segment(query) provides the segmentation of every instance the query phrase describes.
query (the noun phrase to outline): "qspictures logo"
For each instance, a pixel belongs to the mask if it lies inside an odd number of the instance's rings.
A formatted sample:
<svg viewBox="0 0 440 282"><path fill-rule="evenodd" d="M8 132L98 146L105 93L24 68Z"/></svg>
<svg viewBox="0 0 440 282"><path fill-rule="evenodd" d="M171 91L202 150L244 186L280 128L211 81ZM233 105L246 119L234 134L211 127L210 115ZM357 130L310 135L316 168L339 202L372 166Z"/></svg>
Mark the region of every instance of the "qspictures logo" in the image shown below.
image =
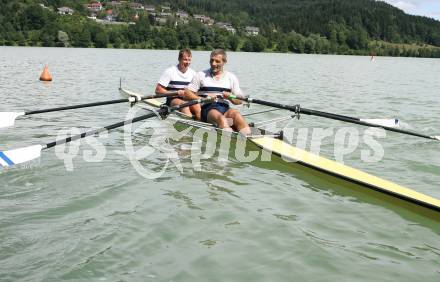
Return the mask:
<svg viewBox="0 0 440 282"><path fill-rule="evenodd" d="M211 126L193 121L183 123L174 116L170 117L163 121L157 122L163 118L158 113L157 116L134 124L128 123L123 126L123 149L108 152L104 143L116 132L111 133L104 131L94 136L89 136L82 141L78 140L55 147L55 153L58 159L62 160L67 171L74 171L76 159L81 158L86 162L101 163L109 153L122 155L127 158L133 168L141 176L147 179L156 179L162 177L168 169L173 169L183 173L184 169L176 144L183 143L189 148L189 153L185 154L185 169L191 169L198 172L203 170L203 161L221 161L231 159L244 163L249 163L255 161L272 161L272 153L270 144L261 149L249 149L247 138L240 134L222 130L216 130ZM287 127L283 129L281 150L292 148L301 149L293 151L298 155L280 156L287 162L294 162L301 159L301 151L307 148L312 157L318 157L325 140L329 141L333 144L333 157L338 163L343 163L345 158L359 149L361 160L369 163L382 161L385 151L377 139L386 138L386 131L380 128L368 128L362 131L355 127L331 128L293 128ZM77 127L59 131L58 139L62 139L82 133ZM126 120L130 120L135 117L145 113L145 109L134 107L127 112ZM276 140L270 138L266 140Z"/></svg>

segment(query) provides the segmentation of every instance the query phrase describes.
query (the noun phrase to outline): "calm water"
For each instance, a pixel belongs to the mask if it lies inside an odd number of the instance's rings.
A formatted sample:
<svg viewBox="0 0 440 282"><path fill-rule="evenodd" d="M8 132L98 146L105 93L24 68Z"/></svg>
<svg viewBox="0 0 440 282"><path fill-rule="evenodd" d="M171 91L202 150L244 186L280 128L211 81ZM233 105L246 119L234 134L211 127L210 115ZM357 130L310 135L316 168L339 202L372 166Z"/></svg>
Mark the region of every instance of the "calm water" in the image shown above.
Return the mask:
<svg viewBox="0 0 440 282"><path fill-rule="evenodd" d="M194 169L190 156L191 138L185 137L169 144L178 153L182 173L171 163L161 177L152 180L142 177L126 157L123 129L99 139L106 153L102 161L92 162L84 154L96 154L92 146L84 141L75 156L71 148L44 151L40 160L27 169L16 169L0 172L0 281L55 281L73 279L92 281L372 281L438 281L440 277L440 222L371 194L366 194L328 178L295 169L280 162L240 163L233 158L201 160L202 170ZM431 135L440 135L440 127L437 119L440 115L440 61L431 59L379 58L373 63L366 57L278 54L230 53L227 69L236 73L245 92L253 96L316 109L361 117L396 117L404 121L405 127ZM122 76L126 88L150 95L163 69L176 62L177 51L67 49L45 48L0 48L0 111L27 110L121 98L117 89ZM440 199L440 143L392 133L379 141L386 153L380 162L368 163L360 161L360 148L344 157L345 163ZM0 149L4 150L53 141L62 129L76 128L81 131L124 120L129 106L122 104L18 118L15 128L0 129ZM142 125L144 129L131 136L135 150L142 149L151 134L172 129L160 121L152 120ZM304 116L289 125L305 128L349 126L337 122ZM140 162L142 168L159 173L166 161L163 154L152 152ZM199 70L208 67L208 52L193 52L193 67ZM55 81L48 84L39 82L38 78L44 64L48 64ZM324 142L321 153L334 159L332 138ZM73 158L69 164L57 157L70 151ZM284 112L265 113L260 119L275 118ZM262 108L251 105L251 112Z"/></svg>

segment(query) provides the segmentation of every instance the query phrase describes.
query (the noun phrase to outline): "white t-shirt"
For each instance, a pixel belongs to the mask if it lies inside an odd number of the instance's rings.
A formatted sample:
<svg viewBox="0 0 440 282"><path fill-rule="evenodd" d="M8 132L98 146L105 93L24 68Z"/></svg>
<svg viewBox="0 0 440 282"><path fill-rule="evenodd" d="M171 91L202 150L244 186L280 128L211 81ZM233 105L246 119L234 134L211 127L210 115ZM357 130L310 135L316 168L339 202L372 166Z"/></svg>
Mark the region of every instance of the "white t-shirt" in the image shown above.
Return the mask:
<svg viewBox="0 0 440 282"><path fill-rule="evenodd" d="M192 80L196 73L193 69L189 68L187 70L184 74L179 70L177 65L170 67L166 69L160 78L158 82L159 84L168 90L177 90L186 88L186 87Z"/></svg>
<svg viewBox="0 0 440 282"><path fill-rule="evenodd" d="M213 79L215 78L211 75L211 71L212 70L208 69L203 71L197 72L192 81L188 84L187 88L192 91L201 94L224 92L230 92L235 95L242 95L242 91L241 91L237 77L232 73L225 70L219 80Z"/></svg>

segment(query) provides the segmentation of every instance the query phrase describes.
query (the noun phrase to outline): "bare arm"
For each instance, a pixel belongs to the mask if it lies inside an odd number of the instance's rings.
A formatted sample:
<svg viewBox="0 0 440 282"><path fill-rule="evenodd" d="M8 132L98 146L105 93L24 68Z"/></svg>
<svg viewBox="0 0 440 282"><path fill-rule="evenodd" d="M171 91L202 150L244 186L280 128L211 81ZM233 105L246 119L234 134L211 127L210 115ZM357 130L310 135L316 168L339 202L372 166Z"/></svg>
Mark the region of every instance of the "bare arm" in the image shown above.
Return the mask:
<svg viewBox="0 0 440 282"><path fill-rule="evenodd" d="M242 101L238 99L229 99L229 96L232 94L229 92L224 92L223 95L224 98L229 100L230 101L235 105L239 105L242 104Z"/></svg>
<svg viewBox="0 0 440 282"><path fill-rule="evenodd" d="M185 89L185 93L184 98L186 100L194 100L199 99L199 96L194 92L188 89Z"/></svg>
<svg viewBox="0 0 440 282"><path fill-rule="evenodd" d="M163 94L167 92L166 88L161 85L158 83L156 87L155 92L157 94Z"/></svg>
<svg viewBox="0 0 440 282"><path fill-rule="evenodd" d="M177 95L182 97L184 94L185 93L184 90L173 91L169 91L164 87L160 84L158 83L156 87L155 92L157 94L169 94L170 96L174 96L177 92Z"/></svg>

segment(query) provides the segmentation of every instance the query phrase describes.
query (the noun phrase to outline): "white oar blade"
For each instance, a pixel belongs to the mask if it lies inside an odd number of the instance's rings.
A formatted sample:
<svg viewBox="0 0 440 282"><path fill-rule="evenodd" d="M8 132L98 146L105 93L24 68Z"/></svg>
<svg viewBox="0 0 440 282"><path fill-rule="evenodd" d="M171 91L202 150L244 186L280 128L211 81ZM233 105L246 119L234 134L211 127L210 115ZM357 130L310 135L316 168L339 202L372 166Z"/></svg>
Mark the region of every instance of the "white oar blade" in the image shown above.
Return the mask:
<svg viewBox="0 0 440 282"><path fill-rule="evenodd" d="M19 116L24 115L24 112L19 112L21 113L15 112L0 112L0 128L9 127L13 126L16 118Z"/></svg>
<svg viewBox="0 0 440 282"><path fill-rule="evenodd" d="M392 127L396 128L400 126L400 121L397 119L360 119L361 121L365 122L382 126L388 127Z"/></svg>
<svg viewBox="0 0 440 282"><path fill-rule="evenodd" d="M34 145L32 146L16 149L5 151L0 151L0 166L3 167L9 167L17 164L21 164L32 160L40 157L42 148L43 148L42 145Z"/></svg>

